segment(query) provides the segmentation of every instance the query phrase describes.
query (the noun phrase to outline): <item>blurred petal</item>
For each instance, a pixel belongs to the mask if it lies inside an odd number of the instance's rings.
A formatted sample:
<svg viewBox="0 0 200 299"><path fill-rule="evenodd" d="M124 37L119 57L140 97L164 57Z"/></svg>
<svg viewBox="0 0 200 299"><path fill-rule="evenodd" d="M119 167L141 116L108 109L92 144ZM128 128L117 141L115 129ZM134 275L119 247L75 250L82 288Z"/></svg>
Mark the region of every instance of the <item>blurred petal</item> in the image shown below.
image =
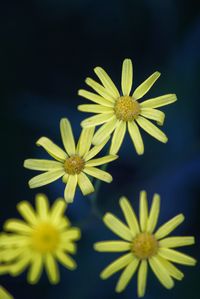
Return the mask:
<svg viewBox="0 0 200 299"><path fill-rule="evenodd" d="M170 261L180 264L184 265L193 266L196 264L196 260L193 258L185 254L179 252L175 250L166 248L160 248L159 251L159 255L164 258Z"/></svg>
<svg viewBox="0 0 200 299"><path fill-rule="evenodd" d="M137 291L138 297L143 297L145 295L147 279L147 271L148 269L147 260L142 260L140 266L139 265L138 276L138 285L137 283L138 289Z"/></svg>
<svg viewBox="0 0 200 299"><path fill-rule="evenodd" d="M60 278L58 267L56 262L55 259L52 254L48 253L45 256L44 262L45 264L47 275L51 284L57 284L59 282Z"/></svg>
<svg viewBox="0 0 200 299"><path fill-rule="evenodd" d="M103 252L121 252L130 250L131 246L132 245L128 242L122 241L101 241L103 242L98 242L94 244L94 248L96 251Z"/></svg>
<svg viewBox="0 0 200 299"><path fill-rule="evenodd" d="M150 257L149 262L150 266L157 278L160 282L165 288L170 289L174 286L174 282L172 278L170 276L167 270L166 269L157 257L156 256L151 258Z"/></svg>
<svg viewBox="0 0 200 299"><path fill-rule="evenodd" d="M161 247L172 248L184 246L192 245L196 242L195 241L194 237L187 236L187 237L182 236L180 237L170 237L163 239L159 241L159 246Z"/></svg>
<svg viewBox="0 0 200 299"><path fill-rule="evenodd" d="M160 239L168 235L178 226L184 221L184 215L182 214L180 214L176 216L172 218L172 219L165 223L156 231L155 236L158 239Z"/></svg>
<svg viewBox="0 0 200 299"><path fill-rule="evenodd" d="M124 255L117 259L106 267L100 274L101 279L106 279L113 275L113 274L117 272L128 265L128 264L132 262L133 258L133 257L132 253L127 253L129 254Z"/></svg>
<svg viewBox="0 0 200 299"><path fill-rule="evenodd" d="M116 288L116 292L122 292L126 287L130 281L132 277L137 269L139 262L139 260L138 259L134 259L124 270L121 275L117 283Z"/></svg>

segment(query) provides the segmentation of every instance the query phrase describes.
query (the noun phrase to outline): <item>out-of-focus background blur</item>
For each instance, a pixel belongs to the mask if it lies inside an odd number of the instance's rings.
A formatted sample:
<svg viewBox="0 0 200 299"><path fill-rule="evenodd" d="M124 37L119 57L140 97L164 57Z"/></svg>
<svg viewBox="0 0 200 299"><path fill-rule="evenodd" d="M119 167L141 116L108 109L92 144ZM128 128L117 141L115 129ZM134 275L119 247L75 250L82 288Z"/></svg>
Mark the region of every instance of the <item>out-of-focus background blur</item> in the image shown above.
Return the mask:
<svg viewBox="0 0 200 299"><path fill-rule="evenodd" d="M60 181L44 187L33 190L29 189L27 183L30 178L39 173L23 169L23 160L27 158L48 158L42 149L36 147L35 142L41 136L47 136L61 146L59 123L60 117L68 117L72 123L76 138L80 132L80 121L89 115L77 111L76 105L89 102L77 96L77 89L86 87L84 80L87 75L95 78L93 68L98 65L106 69L119 88L122 62L125 57L132 58L134 65L134 87L157 69L163 74L146 97L158 96L168 93L176 93L179 101L162 109L166 114L166 120L163 129L169 138L167 145L160 143L142 131L145 145L145 155L138 157L128 136L120 151L120 158L109 165L108 169L114 179L111 184L102 183L97 204L102 214L108 210L122 217L117 199L122 195L126 195L137 210L139 191L143 189L147 190L150 201L154 192L158 192L162 199L159 225L182 211L187 219L175 233L183 235L196 235L197 245L181 250L197 258L200 256L199 243L200 219L200 124L199 120L200 98L199 94L200 62L200 12L197 1L172 0L160 1L130 0L124 1L112 0L108 1L74 0L37 0L21 1L7 0L0 3L1 24L0 31L0 78L1 110L2 114L0 119L1 147L0 195L1 199L0 219L1 225L9 217L17 217L16 204L23 199L34 203L34 197L37 192L46 192L52 202L63 194L64 186ZM78 191L74 203L68 207L68 214L73 224L80 225L83 231L76 258L79 268L73 272L61 267L61 282L56 286L50 285L45 274L36 286L27 285L25 273L18 277L0 276L0 282L18 299L33 299L37 298L60 299L97 299L136 298L136 275L123 294L115 294L114 289L119 273L106 281L99 280L99 272L119 255L93 252L93 242L101 240L118 238L107 230L99 219L89 216L91 209L89 200ZM200 295L199 277L200 273L198 264L196 267L180 267L185 274L184 280L176 283L175 288L169 291L164 289L149 270L146 299L171 299L186 298L197 299Z"/></svg>

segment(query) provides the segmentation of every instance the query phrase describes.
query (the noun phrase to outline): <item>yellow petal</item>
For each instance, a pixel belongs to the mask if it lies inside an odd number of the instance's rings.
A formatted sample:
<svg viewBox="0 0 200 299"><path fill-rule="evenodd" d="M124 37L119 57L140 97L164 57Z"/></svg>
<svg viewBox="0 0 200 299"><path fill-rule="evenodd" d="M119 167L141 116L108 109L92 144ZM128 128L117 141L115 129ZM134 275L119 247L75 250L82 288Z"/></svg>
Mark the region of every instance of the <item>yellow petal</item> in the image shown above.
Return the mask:
<svg viewBox="0 0 200 299"><path fill-rule="evenodd" d="M100 274L101 279L106 279L113 275L113 274L117 272L128 265L130 263L131 263L134 257L133 257L132 253L127 253L129 254L124 255L121 257L117 259L106 267Z"/></svg>
<svg viewBox="0 0 200 299"><path fill-rule="evenodd" d="M124 138L126 131L126 122L122 121L119 121L119 124L117 125L113 135L110 150L110 154L117 154L120 148Z"/></svg>
<svg viewBox="0 0 200 299"><path fill-rule="evenodd" d="M63 169L63 163L61 163L57 161L46 160L40 159L28 159L24 161L24 167L28 169L36 170L41 171L48 171L58 169Z"/></svg>
<svg viewBox="0 0 200 299"><path fill-rule="evenodd" d="M63 217L67 207L66 201L65 203L64 199L57 199L53 204L50 212L50 216L52 223L57 224L60 222L61 218L62 217ZM69 223L70 225L70 222Z"/></svg>
<svg viewBox="0 0 200 299"><path fill-rule="evenodd" d="M138 155L142 155L144 152L144 146L142 138L138 127L136 123L134 122L128 122L128 130L133 143L135 147L135 149Z"/></svg>
<svg viewBox="0 0 200 299"><path fill-rule="evenodd" d="M64 169L57 169L55 170L46 172L41 174L34 177L28 182L30 189L40 187L48 184L54 181L55 181L65 174L65 173Z"/></svg>
<svg viewBox="0 0 200 299"><path fill-rule="evenodd" d="M88 128L83 128L79 139L77 147L76 152L80 157L82 157L86 154L87 154L91 146L92 140L94 133L95 127L90 127Z"/></svg>
<svg viewBox="0 0 200 299"><path fill-rule="evenodd" d="M63 251L60 250L56 252L56 256L59 262L68 269L71 270L73 270L77 268L77 264L76 263L70 256L63 252Z"/></svg>
<svg viewBox="0 0 200 299"><path fill-rule="evenodd" d="M108 228L117 235L123 239L128 241L132 241L134 236L130 229L124 224L116 217L110 213L106 213L104 217L103 216L103 221Z"/></svg>
<svg viewBox="0 0 200 299"><path fill-rule="evenodd" d="M133 97L137 99L139 99L143 97L149 90L160 76L161 74L159 72L155 72L145 80L142 84L137 87L133 94Z"/></svg>
<svg viewBox="0 0 200 299"><path fill-rule="evenodd" d="M184 274L176 267L170 262L163 258L158 255L157 257L166 270L169 274L169 275L178 280L182 280L184 276Z"/></svg>
<svg viewBox="0 0 200 299"><path fill-rule="evenodd" d="M118 252L129 251L131 247L131 244L129 242L121 241L101 241L103 242L98 242L94 244L94 248L96 251L103 252Z"/></svg>
<svg viewBox="0 0 200 299"><path fill-rule="evenodd" d="M44 194L37 194L36 197L36 201L35 199L36 204L36 208L38 215L39 218L44 220L45 218L46 220L49 216L49 202L47 196Z"/></svg>
<svg viewBox="0 0 200 299"><path fill-rule="evenodd" d="M86 78L85 83L86 81L86 84L90 86L92 88L100 95L104 98L112 103L114 103L115 99L111 93L104 87L92 79L90 78Z"/></svg>
<svg viewBox="0 0 200 299"><path fill-rule="evenodd" d="M185 254L179 252L175 250L166 248L160 248L159 251L159 255L164 258L170 261L180 264L184 265L193 266L196 264L196 260L193 258Z"/></svg>
<svg viewBox="0 0 200 299"><path fill-rule="evenodd" d="M109 121L113 118L113 112L111 113L106 113L100 114L87 118L81 122L81 126L84 127L92 127L100 125Z"/></svg>
<svg viewBox="0 0 200 299"><path fill-rule="evenodd" d="M77 107L79 111L93 113L98 113L96 114L103 113L111 113L113 112L113 108L112 107L102 106L104 105L92 104L82 104L84 105L80 105Z"/></svg>
<svg viewBox="0 0 200 299"><path fill-rule="evenodd" d="M134 211L131 206L131 205L126 197L121 197L119 202L125 218L128 225L131 231L133 236L134 236L140 232L138 223L137 218Z"/></svg>
<svg viewBox="0 0 200 299"><path fill-rule="evenodd" d="M87 166L98 166L104 164L106 164L117 159L119 157L115 155L109 155L99 158L90 160L87 162L86 163Z"/></svg>
<svg viewBox="0 0 200 299"><path fill-rule="evenodd" d="M60 147L59 147L55 144L49 139L45 137L41 137L36 143L38 146L42 146L49 154L50 155L54 158L59 161L64 162L67 157L66 151L65 153Z"/></svg>
<svg viewBox="0 0 200 299"><path fill-rule="evenodd" d="M2 286L0 286L0 299L14 299L14 297Z"/></svg>
<svg viewBox="0 0 200 299"><path fill-rule="evenodd" d="M139 260L138 259L134 259L124 270L121 275L117 283L116 288L116 292L122 292L126 287L130 281L132 277L137 269L139 262Z"/></svg>
<svg viewBox="0 0 200 299"><path fill-rule="evenodd" d="M195 241L194 237L187 236L187 237L182 236L180 237L170 237L163 239L159 241L159 247L173 248L178 247L192 245L196 242Z"/></svg>
<svg viewBox="0 0 200 299"><path fill-rule="evenodd" d="M94 93L93 93L82 89L78 91L78 95L79 95L96 103L100 105L102 105L108 107L113 107L113 103L105 99L105 98L98 95Z"/></svg>
<svg viewBox="0 0 200 299"><path fill-rule="evenodd" d="M140 265L139 267L138 276L137 293L139 298L140 296L140 298L144 296L145 295L147 279L147 271L148 269L147 260L142 260Z"/></svg>
<svg viewBox="0 0 200 299"><path fill-rule="evenodd" d="M158 239L160 239L168 235L169 234L178 226L184 221L184 215L182 214L180 214L176 216L172 218L172 219L165 223L156 231L155 236Z"/></svg>
<svg viewBox="0 0 200 299"><path fill-rule="evenodd" d="M92 149L91 148L89 152L85 154L83 158L84 158L85 162L86 161L90 160L99 153L106 144L110 138L110 136L108 136L102 143L96 146L95 145Z"/></svg>
<svg viewBox="0 0 200 299"><path fill-rule="evenodd" d="M18 276L19 275L27 268L29 264L31 259L31 255L30 252L26 252L26 254L24 251L22 258L21 258L16 262L12 264L9 268L9 271L10 275L14 276Z"/></svg>
<svg viewBox="0 0 200 299"><path fill-rule="evenodd" d="M43 263L42 255L39 253L37 253L35 252L32 257L31 261L30 270L29 268L27 279L30 284L36 284L39 280L42 273L42 269Z"/></svg>
<svg viewBox="0 0 200 299"><path fill-rule="evenodd" d="M98 129L94 135L93 140L94 141L92 141L94 145L98 145L102 143L114 130L116 128L117 120L115 116L113 116L109 121Z"/></svg>
<svg viewBox="0 0 200 299"><path fill-rule="evenodd" d="M102 170L95 167L91 167L87 166L84 168L84 172L91 176L101 180L105 182L109 183L113 180L111 175L107 172Z"/></svg>
<svg viewBox="0 0 200 299"><path fill-rule="evenodd" d="M172 278L170 276L168 272L161 262L160 261L156 256L153 256L153 257L149 259L149 262L150 266L157 278L160 282L165 288L170 289L174 286L174 282Z"/></svg>
<svg viewBox="0 0 200 299"><path fill-rule="evenodd" d="M79 228L73 227L71 228L69 228L66 232L62 233L62 240L65 242L69 241L76 240L80 239L81 235L81 232Z"/></svg>
<svg viewBox="0 0 200 299"><path fill-rule="evenodd" d="M140 127L153 137L161 142L166 143L168 140L167 136L158 128L152 123L146 119L140 116L137 117L136 121Z"/></svg>
<svg viewBox="0 0 200 299"><path fill-rule="evenodd" d="M158 125L163 125L165 117L165 115L162 111L151 108L142 108L140 114L141 115L144 117L148 118L148 119L156 121Z"/></svg>
<svg viewBox="0 0 200 299"><path fill-rule="evenodd" d="M48 253L45 256L44 262L45 264L47 275L51 284L57 284L59 282L60 278L58 267L56 262L55 259L52 254Z"/></svg>
<svg viewBox="0 0 200 299"><path fill-rule="evenodd" d="M140 193L140 197L139 214L140 224L141 230L142 232L146 231L147 227L148 217L148 208L147 195L146 191L141 191Z"/></svg>
<svg viewBox="0 0 200 299"><path fill-rule="evenodd" d="M68 181L66 186L65 188L64 197L67 203L72 203L74 199L76 189L77 185L77 175L69 175Z"/></svg>
<svg viewBox="0 0 200 299"><path fill-rule="evenodd" d="M157 224L159 214L160 210L160 196L158 194L154 194L153 200L150 211L148 220L147 225L147 232L152 233L154 230Z"/></svg>
<svg viewBox="0 0 200 299"><path fill-rule="evenodd" d="M174 94L167 94L162 96L161 96L147 100L141 103L140 106L143 108L156 108L164 106L172 103L176 101L177 99L176 95Z"/></svg>
<svg viewBox="0 0 200 299"><path fill-rule="evenodd" d="M32 206L29 202L25 201L20 201L22 202L18 203L17 208L19 212L23 217L26 221L33 225L35 225L37 222L37 217L34 210Z"/></svg>
<svg viewBox="0 0 200 299"><path fill-rule="evenodd" d="M129 96L132 87L133 77L133 70L132 63L131 59L126 59L123 61L122 72L121 84L123 95L125 96Z"/></svg>
<svg viewBox="0 0 200 299"><path fill-rule="evenodd" d="M63 144L66 151L70 156L75 154L75 143L73 134L72 130L71 125L68 119L64 118L60 120L60 130Z"/></svg>
<svg viewBox="0 0 200 299"><path fill-rule="evenodd" d="M16 232L20 234L24 234L26 235L32 233L33 230L31 226L27 225L24 221L17 219L9 219L5 222L4 226L4 229L8 231Z"/></svg>
<svg viewBox="0 0 200 299"><path fill-rule="evenodd" d="M109 92L113 97L118 98L120 96L118 90L113 82L106 72L100 67L96 67L94 70L94 71L99 78L106 89L110 91Z"/></svg>
<svg viewBox="0 0 200 299"><path fill-rule="evenodd" d="M78 175L78 183L79 187L81 190L83 194L83 195L87 195L93 192L94 192L94 187L93 185L87 176L82 172Z"/></svg>

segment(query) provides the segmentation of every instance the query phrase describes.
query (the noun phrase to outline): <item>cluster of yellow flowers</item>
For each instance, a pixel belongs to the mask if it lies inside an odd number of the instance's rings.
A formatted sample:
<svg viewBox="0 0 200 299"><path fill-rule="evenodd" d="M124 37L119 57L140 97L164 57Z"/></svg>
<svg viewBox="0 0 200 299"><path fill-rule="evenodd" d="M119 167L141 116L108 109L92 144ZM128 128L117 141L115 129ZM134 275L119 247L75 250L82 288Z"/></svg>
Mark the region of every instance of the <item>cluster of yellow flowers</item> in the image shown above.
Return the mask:
<svg viewBox="0 0 200 299"><path fill-rule="evenodd" d="M155 121L160 127L164 122L165 114L156 108L173 103L177 99L175 94L167 94L140 102L141 98L146 94L160 76L160 72L155 72L149 77L131 93L133 78L133 71L131 59L125 59L122 66L121 87L122 92L119 92L112 80L100 66L93 69L101 83L97 82L90 78L86 78L86 84L90 86L96 93L80 89L77 94L93 102L92 104L79 105L78 110L97 114L82 121L82 132L76 145L70 122L64 117L60 122L60 131L64 149L62 149L46 137L41 137L35 144L44 148L53 159L49 160L39 159L26 159L23 167L44 172L32 178L29 182L30 188L40 187L50 183L62 177L62 181L66 185L63 198L58 198L50 208L48 198L43 194L37 194L35 200L35 210L28 201L22 201L16 206L23 219L9 219L4 223L3 230L0 236L0 274L19 275L28 268L27 281L31 284L37 284L44 268L51 284L59 283L59 273L58 262L70 270L74 270L77 266L75 261L70 255L75 254L77 249L76 242L81 236L80 229L72 226L65 213L68 204L73 202L77 185L85 196L95 191L90 177L109 183L112 181L112 175L97 166L104 165L117 159L117 154L122 144L127 128L136 151L140 155L144 153L144 146L139 127L161 142L167 143L167 136L149 120ZM156 229L160 208L160 196L155 194L149 210L146 191L141 191L139 201L139 220L126 197L122 197L118 200L126 222L125 224L111 213L106 213L102 220L106 226L123 240L103 241L94 244L94 250L102 252L127 252L110 264L101 272L100 277L105 280L115 273L123 269L116 286L116 292L122 292L137 270L137 291L138 297L143 297L146 289L148 264L162 285L168 289L174 287L174 279L182 280L184 275L173 263L192 266L196 263L195 259L172 248L194 244L194 237L167 236L184 221L184 216L180 214L163 224L160 228ZM108 155L96 158L99 153L111 138L111 143ZM13 298L1 285L0 290L0 299L9 299ZM95 126L102 126L95 131Z"/></svg>

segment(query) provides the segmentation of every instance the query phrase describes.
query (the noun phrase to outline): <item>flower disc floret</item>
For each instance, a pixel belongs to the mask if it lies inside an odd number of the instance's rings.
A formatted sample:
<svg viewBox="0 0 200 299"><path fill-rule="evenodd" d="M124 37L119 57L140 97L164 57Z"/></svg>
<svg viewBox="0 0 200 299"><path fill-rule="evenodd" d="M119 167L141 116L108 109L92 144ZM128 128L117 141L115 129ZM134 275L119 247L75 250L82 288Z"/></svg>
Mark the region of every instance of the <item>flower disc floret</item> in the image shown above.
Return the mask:
<svg viewBox="0 0 200 299"><path fill-rule="evenodd" d="M66 159L64 163L64 167L66 172L67 173L71 175L73 175L81 173L81 172L84 168L85 163L84 159L83 159L77 155L74 155Z"/></svg>
<svg viewBox="0 0 200 299"><path fill-rule="evenodd" d="M158 249L158 243L154 235L145 232L139 234L134 238L132 246L132 251L136 257L137 257L140 259L146 259L151 257L157 253Z"/></svg>
<svg viewBox="0 0 200 299"><path fill-rule="evenodd" d="M117 99L115 104L114 109L117 119L125 121L132 121L137 118L140 112L140 106L138 102L136 100L129 96L123 96L118 99Z"/></svg>

